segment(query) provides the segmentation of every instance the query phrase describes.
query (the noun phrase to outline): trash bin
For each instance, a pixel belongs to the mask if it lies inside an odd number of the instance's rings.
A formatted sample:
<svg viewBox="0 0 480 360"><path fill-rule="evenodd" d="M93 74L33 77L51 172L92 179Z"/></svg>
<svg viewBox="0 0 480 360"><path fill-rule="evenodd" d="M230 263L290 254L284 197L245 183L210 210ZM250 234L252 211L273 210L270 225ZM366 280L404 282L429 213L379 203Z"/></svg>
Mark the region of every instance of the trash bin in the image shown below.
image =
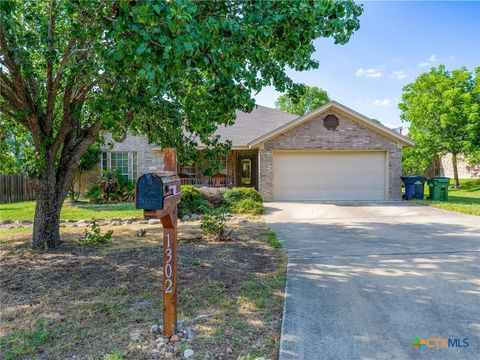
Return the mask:
<svg viewBox="0 0 480 360"><path fill-rule="evenodd" d="M429 188L429 199L436 201L448 201L448 189L450 181L450 178L446 177L436 177L434 178L428 179L427 183Z"/></svg>
<svg viewBox="0 0 480 360"><path fill-rule="evenodd" d="M405 186L405 194L403 195L403 199L408 200L412 199L416 199L423 200L424 196L424 186L426 178L422 176L405 176L401 178Z"/></svg>

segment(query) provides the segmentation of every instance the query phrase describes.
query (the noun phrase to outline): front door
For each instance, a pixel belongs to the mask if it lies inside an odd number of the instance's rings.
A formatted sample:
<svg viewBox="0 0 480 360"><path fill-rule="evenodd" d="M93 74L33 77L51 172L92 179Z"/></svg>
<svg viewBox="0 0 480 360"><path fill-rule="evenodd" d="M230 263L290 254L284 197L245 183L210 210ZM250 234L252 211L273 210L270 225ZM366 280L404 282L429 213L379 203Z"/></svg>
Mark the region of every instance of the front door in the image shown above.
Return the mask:
<svg viewBox="0 0 480 360"><path fill-rule="evenodd" d="M237 186L242 187L252 187L257 188L257 172L258 174L257 165L257 151L247 151L245 152L239 152L237 156Z"/></svg>

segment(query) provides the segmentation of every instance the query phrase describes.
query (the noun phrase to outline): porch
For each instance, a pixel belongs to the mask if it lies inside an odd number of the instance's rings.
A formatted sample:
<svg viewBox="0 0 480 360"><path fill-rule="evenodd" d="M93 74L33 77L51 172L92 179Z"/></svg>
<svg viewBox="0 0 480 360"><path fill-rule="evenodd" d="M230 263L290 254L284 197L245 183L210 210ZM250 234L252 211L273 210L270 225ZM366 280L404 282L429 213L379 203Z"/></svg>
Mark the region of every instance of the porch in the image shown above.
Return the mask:
<svg viewBox="0 0 480 360"><path fill-rule="evenodd" d="M221 170L217 173L211 176L205 176L201 174L202 164L196 164L193 166L179 166L179 174L182 185L191 185L199 187L229 188L236 187L253 187L258 189L258 150L232 150L221 160Z"/></svg>

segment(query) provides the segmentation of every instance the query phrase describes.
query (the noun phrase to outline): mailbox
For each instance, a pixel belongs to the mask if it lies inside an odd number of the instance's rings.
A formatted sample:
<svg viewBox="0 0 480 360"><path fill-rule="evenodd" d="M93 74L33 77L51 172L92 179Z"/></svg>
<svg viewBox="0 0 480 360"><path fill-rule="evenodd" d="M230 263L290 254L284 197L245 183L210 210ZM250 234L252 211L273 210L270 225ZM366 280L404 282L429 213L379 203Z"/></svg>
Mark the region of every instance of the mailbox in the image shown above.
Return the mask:
<svg viewBox="0 0 480 360"><path fill-rule="evenodd" d="M173 172L166 172L148 173L143 175L137 180L136 189L136 194L135 198L136 208L144 209L145 217L147 217L151 211L162 210L167 210L178 203L181 197L180 184L180 178Z"/></svg>
<svg viewBox="0 0 480 360"><path fill-rule="evenodd" d="M176 152L175 148L169 148L163 150L164 156L164 169L169 171L152 173L148 173L138 178L135 191L135 203L137 208L144 210L144 219L160 219L163 227L163 300L163 330L164 336L172 337L177 331L177 257L176 253L177 245L177 206L181 198L181 181L174 171L177 167Z"/></svg>

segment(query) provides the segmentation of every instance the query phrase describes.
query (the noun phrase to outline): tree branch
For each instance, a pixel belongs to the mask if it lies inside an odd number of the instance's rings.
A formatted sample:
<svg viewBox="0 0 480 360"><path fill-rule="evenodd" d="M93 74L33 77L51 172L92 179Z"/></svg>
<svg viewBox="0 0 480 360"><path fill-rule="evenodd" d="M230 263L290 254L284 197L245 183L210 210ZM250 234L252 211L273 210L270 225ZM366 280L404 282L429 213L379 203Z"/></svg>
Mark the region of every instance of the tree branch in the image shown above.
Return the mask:
<svg viewBox="0 0 480 360"><path fill-rule="evenodd" d="M55 0L50 0L50 13L48 33L48 43L47 66L47 83L46 87L47 93L50 93L51 91L53 80L53 55L55 36L55 7L56 5Z"/></svg>
<svg viewBox="0 0 480 360"><path fill-rule="evenodd" d="M26 103L27 101L25 94L25 89L23 81L16 64L14 60L10 55L10 49L7 42L2 24L0 22L0 47L3 53L4 59L3 63L8 69L12 77L12 82L14 85L14 89L22 100Z"/></svg>
<svg viewBox="0 0 480 360"><path fill-rule="evenodd" d="M100 120L97 120L88 128L84 130L78 135L74 136L73 132L70 132L65 141L56 174L57 182L61 182L58 192L59 199L63 200L67 194L74 175L74 171L80 158L88 149L98 137L102 124Z"/></svg>
<svg viewBox="0 0 480 360"><path fill-rule="evenodd" d="M9 71L12 78L12 82L14 86L14 92L19 99L21 99L22 105L20 109L24 110L29 114L25 117L26 123L24 125L29 129L32 135L34 143L37 149L41 149L41 129L38 120L38 116L34 116L33 105L30 98L27 94L24 81L22 77L15 61L10 54L10 49L5 34L2 22L0 22L0 48L3 54L3 63Z"/></svg>
<svg viewBox="0 0 480 360"><path fill-rule="evenodd" d="M88 94L100 81L101 80L106 77L106 72L105 72L101 74L99 78L96 79L88 85L85 85L83 88L79 89L78 96L76 93L75 100L77 102L83 101Z"/></svg>
<svg viewBox="0 0 480 360"><path fill-rule="evenodd" d="M51 127L54 119L54 108L55 106L57 93L61 82L66 65L69 59L72 54L72 50L76 40L76 37L71 37L67 45L66 49L63 55L56 75L54 79L50 90L48 93L47 105L47 109L46 130L51 131Z"/></svg>

